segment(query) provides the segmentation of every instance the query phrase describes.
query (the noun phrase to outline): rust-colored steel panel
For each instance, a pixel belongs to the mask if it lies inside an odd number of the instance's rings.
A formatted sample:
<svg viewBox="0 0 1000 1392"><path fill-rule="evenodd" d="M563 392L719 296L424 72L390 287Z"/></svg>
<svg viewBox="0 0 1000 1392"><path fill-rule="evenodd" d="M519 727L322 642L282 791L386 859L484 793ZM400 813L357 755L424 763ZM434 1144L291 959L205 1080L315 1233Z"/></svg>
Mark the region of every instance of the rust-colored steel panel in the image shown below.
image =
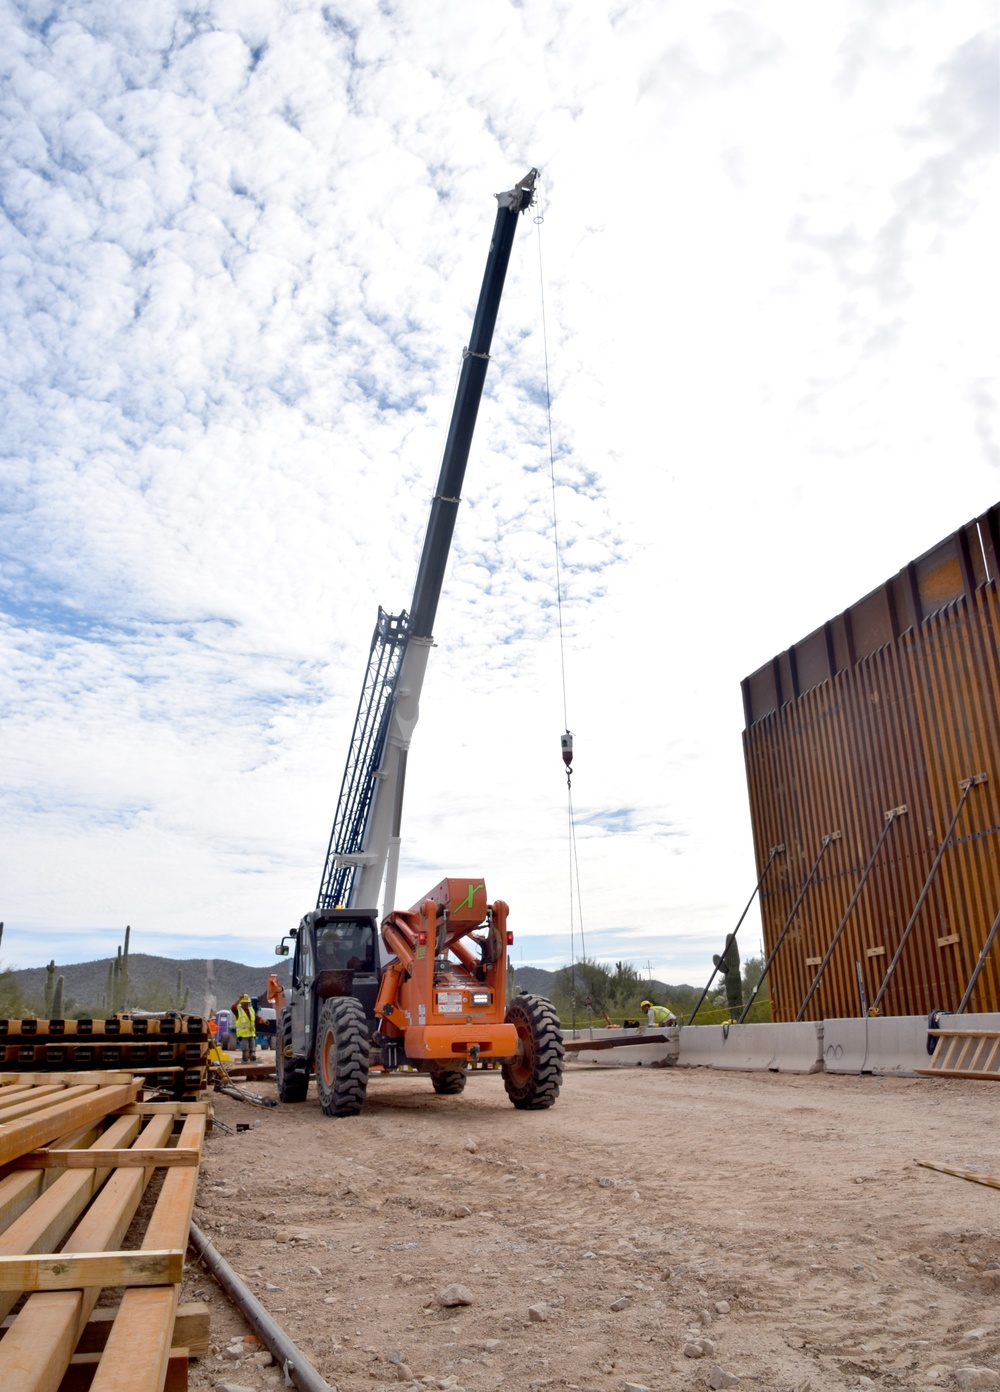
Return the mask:
<svg viewBox="0 0 1000 1392"><path fill-rule="evenodd" d="M830 847L771 969L771 992L776 1020L795 1019L893 807L908 809L896 818L805 1014L811 1019L861 1015L858 963L869 1006L884 984L883 1013L916 1014L958 1006L1000 906L1000 505L954 533L862 600L744 680L744 746L758 874L776 843L787 848L769 875L761 898L766 953L771 950L827 834L842 833ZM1000 944L996 945L979 978L969 1010L1000 1011ZM969 778L983 774L987 780L972 787L929 887L928 877ZM924 889L927 895L887 985L886 975Z"/></svg>

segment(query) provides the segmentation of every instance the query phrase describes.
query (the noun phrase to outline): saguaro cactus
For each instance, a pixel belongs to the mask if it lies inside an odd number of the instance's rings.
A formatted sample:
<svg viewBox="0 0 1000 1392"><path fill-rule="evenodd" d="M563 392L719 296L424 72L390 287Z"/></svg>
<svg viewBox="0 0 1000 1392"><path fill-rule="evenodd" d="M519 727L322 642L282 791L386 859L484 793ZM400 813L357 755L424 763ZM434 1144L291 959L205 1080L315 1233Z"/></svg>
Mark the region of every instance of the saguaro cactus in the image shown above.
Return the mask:
<svg viewBox="0 0 1000 1392"><path fill-rule="evenodd" d="M55 988L56 966L53 958L47 965L46 970L47 974L45 986L44 1005L44 1013L46 1018L53 1018L52 1012Z"/></svg>
<svg viewBox="0 0 1000 1392"><path fill-rule="evenodd" d="M54 989L50 1015L50 1019L62 1019L64 1007L64 977L61 973L56 980Z"/></svg>
<svg viewBox="0 0 1000 1392"><path fill-rule="evenodd" d="M187 1008L190 994L190 987L186 988L183 987L183 971L179 968L177 976L177 984L174 999L170 1007L183 1015Z"/></svg>

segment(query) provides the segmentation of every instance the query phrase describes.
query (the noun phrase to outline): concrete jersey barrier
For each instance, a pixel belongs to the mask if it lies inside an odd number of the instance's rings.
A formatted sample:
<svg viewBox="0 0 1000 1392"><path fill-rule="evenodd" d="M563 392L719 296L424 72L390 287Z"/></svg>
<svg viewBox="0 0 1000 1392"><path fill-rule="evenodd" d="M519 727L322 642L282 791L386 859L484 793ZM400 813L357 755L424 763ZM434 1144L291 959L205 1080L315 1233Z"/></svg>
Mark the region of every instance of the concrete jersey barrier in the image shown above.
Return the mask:
<svg viewBox="0 0 1000 1392"><path fill-rule="evenodd" d="M615 1067L656 1066L661 1067L676 1063L678 1052L678 1027L669 1027L648 1032L666 1034L669 1041L665 1044L630 1044L624 1047L597 1050L590 1052L583 1050L566 1054L567 1062L573 1060L583 1063ZM634 1039L640 1037L637 1031L592 1029L585 1031L565 1031L566 1040L586 1038L596 1040Z"/></svg>
<svg viewBox="0 0 1000 1392"><path fill-rule="evenodd" d="M915 1075L915 1069L927 1067L930 1059L928 1051L928 1021L926 1016L900 1016L896 1017L866 1017L854 1019L829 1019L824 1022L824 1070L831 1073L869 1073L881 1075ZM940 1022L942 1027L1000 1030L1000 1012L968 1015L942 1015Z"/></svg>
<svg viewBox="0 0 1000 1392"><path fill-rule="evenodd" d="M793 1024L736 1024L712 1026L685 1026L680 1028L680 1048L678 1062L680 1066L705 1066L726 1070L812 1073L823 1068L823 1023L806 1022Z"/></svg>
<svg viewBox="0 0 1000 1392"><path fill-rule="evenodd" d="M916 1075L915 1070L928 1066L928 1022L925 1016L834 1018L818 1022L681 1026L666 1031L672 1040L667 1044L639 1045L566 1055L583 1063L616 1067L655 1066L708 1067L722 1070L806 1073L825 1071L834 1074ZM1000 1012L969 1015L942 1015L941 1026L1000 1031ZM585 1036L592 1039L636 1038L635 1033L593 1029Z"/></svg>

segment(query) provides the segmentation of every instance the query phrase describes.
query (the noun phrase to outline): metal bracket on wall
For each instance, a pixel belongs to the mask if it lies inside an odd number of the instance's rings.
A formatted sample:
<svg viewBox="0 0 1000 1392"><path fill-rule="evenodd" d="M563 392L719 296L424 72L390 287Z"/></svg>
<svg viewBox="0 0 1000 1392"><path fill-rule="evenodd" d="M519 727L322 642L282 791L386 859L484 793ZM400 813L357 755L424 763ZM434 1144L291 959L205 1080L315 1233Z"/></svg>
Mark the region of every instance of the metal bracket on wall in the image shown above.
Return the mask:
<svg viewBox="0 0 1000 1392"><path fill-rule="evenodd" d="M940 845L924 884L882 983L869 1011L872 1016L877 1015L889 984L903 953L906 944L933 883L967 799L973 788L989 781L985 772L958 781L961 795L950 823Z"/></svg>
<svg viewBox="0 0 1000 1392"><path fill-rule="evenodd" d="M892 826L900 815L908 812L905 804L889 810L884 814L884 825L871 855L842 918L838 926L795 1018L796 1022L801 1022L812 998L829 963L839 940L855 908L866 883L873 869L879 854Z"/></svg>

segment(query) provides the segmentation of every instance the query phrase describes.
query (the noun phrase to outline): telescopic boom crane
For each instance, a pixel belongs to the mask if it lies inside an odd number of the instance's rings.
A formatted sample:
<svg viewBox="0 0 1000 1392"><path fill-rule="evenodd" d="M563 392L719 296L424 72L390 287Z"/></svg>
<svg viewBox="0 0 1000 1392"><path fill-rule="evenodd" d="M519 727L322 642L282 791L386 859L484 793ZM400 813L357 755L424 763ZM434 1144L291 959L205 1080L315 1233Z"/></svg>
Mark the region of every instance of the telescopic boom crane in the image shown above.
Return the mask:
<svg viewBox="0 0 1000 1392"><path fill-rule="evenodd" d="M445 878L407 911L394 907L406 756L416 719L432 634L518 215L533 205L536 170L499 196L496 221L470 342L464 353L457 395L408 614L379 613L317 903L288 936L296 945L287 998L276 976L270 977L268 995L278 1006L276 1073L280 1101L304 1102L313 1072L323 1112L335 1117L356 1115L363 1107L371 1064L391 1071L403 1065L429 1075L435 1092L449 1096L462 1091L472 1063L499 1062L506 1091L516 1109L535 1110L553 1105L561 1087L564 1051L558 1018L549 1001L523 994L507 1003L508 907L501 899L490 903L479 875ZM380 957L377 901L383 874L386 881ZM284 938L275 951L287 956L289 948Z"/></svg>
<svg viewBox="0 0 1000 1392"><path fill-rule="evenodd" d="M382 882L386 876L384 914L393 910L407 752L418 715L419 701L468 459L488 366L493 335L519 214L532 207L537 170L533 169L511 189L500 194L488 259L468 347L464 350L460 378L438 481L432 504L409 611L393 616L380 609L317 901L317 908L377 906Z"/></svg>

